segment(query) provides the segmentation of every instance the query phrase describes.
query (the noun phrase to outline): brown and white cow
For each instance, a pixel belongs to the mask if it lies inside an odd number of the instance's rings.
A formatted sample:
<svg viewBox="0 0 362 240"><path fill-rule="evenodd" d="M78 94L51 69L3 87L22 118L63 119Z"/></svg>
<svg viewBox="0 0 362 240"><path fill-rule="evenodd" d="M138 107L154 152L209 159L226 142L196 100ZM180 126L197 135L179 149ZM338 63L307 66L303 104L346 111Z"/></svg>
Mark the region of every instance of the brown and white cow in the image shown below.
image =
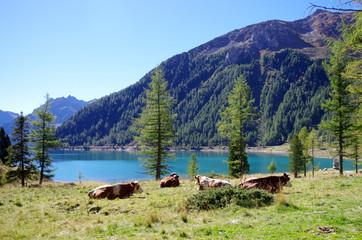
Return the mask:
<svg viewBox="0 0 362 240"><path fill-rule="evenodd" d="M236 185L238 186L242 186L244 190L245 189L260 189L265 190L271 193L279 192L282 190L283 186L289 187L293 186L291 185L289 176L285 173L284 172L282 176L270 176L258 178L254 177L246 179L240 184Z"/></svg>
<svg viewBox="0 0 362 240"><path fill-rule="evenodd" d="M134 193L142 193L143 191L138 182L134 181L135 182L126 183L122 183L111 185L105 185L98 187L94 189L89 192L88 193L89 198L94 199L100 199L105 198L110 199L121 198L126 198L130 197Z"/></svg>
<svg viewBox="0 0 362 240"><path fill-rule="evenodd" d="M195 184L198 184L198 190L205 190L209 188L227 186L231 186L233 185L228 182L223 180L217 179L215 179L209 178L205 176L201 176L197 175L198 176L194 176L195 182Z"/></svg>
<svg viewBox="0 0 362 240"><path fill-rule="evenodd" d="M171 173L169 177L165 177L165 178L161 180L160 184L160 188L169 187L176 187L180 186L179 180L179 176L175 173Z"/></svg>

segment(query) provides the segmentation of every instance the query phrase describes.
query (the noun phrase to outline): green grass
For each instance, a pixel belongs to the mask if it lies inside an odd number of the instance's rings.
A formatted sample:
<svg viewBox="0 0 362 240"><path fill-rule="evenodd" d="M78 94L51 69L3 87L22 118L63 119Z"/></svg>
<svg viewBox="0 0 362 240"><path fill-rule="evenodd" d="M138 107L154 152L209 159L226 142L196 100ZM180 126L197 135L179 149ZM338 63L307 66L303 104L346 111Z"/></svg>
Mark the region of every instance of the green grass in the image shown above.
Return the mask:
<svg viewBox="0 0 362 240"><path fill-rule="evenodd" d="M187 180L181 180L181 187L159 189L159 182L141 182L144 193L135 195L128 199L104 200L94 200L88 199L87 192L102 183L85 182L81 184L47 183L39 188L22 188L18 186L7 185L0 188L0 239L184 239L361 239L362 233L362 178L360 174L353 177L340 177L335 173L324 174L318 173L316 178L304 178L292 179L293 188L284 188L284 193L274 195L274 201L271 205L248 208L241 207L233 201L223 208L208 210L188 210L187 201L198 193L193 181ZM238 179L231 179L233 184L238 183Z"/></svg>

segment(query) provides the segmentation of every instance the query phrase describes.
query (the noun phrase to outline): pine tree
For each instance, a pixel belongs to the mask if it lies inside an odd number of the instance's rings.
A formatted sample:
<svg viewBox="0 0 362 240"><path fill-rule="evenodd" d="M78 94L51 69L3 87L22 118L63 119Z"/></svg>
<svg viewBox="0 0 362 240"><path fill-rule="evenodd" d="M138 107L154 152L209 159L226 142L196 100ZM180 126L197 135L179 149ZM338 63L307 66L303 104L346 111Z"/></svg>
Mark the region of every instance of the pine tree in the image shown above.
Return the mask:
<svg viewBox="0 0 362 240"><path fill-rule="evenodd" d="M268 165L268 169L272 174L276 171L277 167L276 163L275 162L273 158L269 166Z"/></svg>
<svg viewBox="0 0 362 240"><path fill-rule="evenodd" d="M166 174L169 170L168 160L174 159L174 154L168 151L172 145L175 138L174 120L176 116L171 114L172 107L174 104L174 100L170 95L169 91L166 91L167 85L164 75L161 69L157 67L149 85L150 89L146 89L146 98L144 99L145 105L143 108L139 118L134 121L133 128L137 133L139 135L134 137L135 141L140 145L141 149L140 153L147 157L140 158L143 162L142 167L146 168L146 173L150 175L155 175L156 180L161 179L161 175Z"/></svg>
<svg viewBox="0 0 362 240"><path fill-rule="evenodd" d="M55 176L51 173L54 171L51 166L52 160L48 152L50 148L60 146L60 141L56 138L55 133L56 129L54 123L55 118L49 109L50 107L50 98L48 94L45 97L46 100L44 105L42 105L40 109L36 110L36 119L32 123L33 128L31 130L31 140L34 144L33 150L34 150L35 159L37 160L40 173L39 184L41 185L45 178L49 179Z"/></svg>
<svg viewBox="0 0 362 240"><path fill-rule="evenodd" d="M5 163L5 159L8 155L8 153L7 148L10 147L11 143L9 136L5 133L5 131L3 127L0 127L0 161L3 163Z"/></svg>
<svg viewBox="0 0 362 240"><path fill-rule="evenodd" d="M304 167L303 154L303 146L298 136L299 135L294 135L290 143L289 165L288 163L289 171L292 173L294 173L294 177L297 178L297 175L298 173L303 171Z"/></svg>
<svg viewBox="0 0 362 240"><path fill-rule="evenodd" d="M220 112L221 119L218 123L218 128L222 135L226 136L230 139L228 164L229 168L229 173L234 176L238 175L241 179L245 172L246 174L249 170L249 166L245 149L246 148L243 133L243 128L245 123L251 121L256 115L256 108L253 107L254 99L251 99L251 92L244 76L240 75L237 79L234 87L228 98L228 106L223 108ZM235 162L238 158L238 170L235 170Z"/></svg>
<svg viewBox="0 0 362 240"><path fill-rule="evenodd" d="M13 144L9 148L9 154L7 163L11 169L6 174L6 178L9 182L14 181L20 180L23 188L27 179L31 179L35 171L35 166L32 159L30 158L30 154L28 146L29 138L29 131L28 118L23 116L23 112L16 118L14 127L13 128L12 138Z"/></svg>
<svg viewBox="0 0 362 240"><path fill-rule="evenodd" d="M199 166L198 161L196 157L195 153L192 153L190 157L189 164L187 168L187 171L186 171L188 175L192 178L196 175L198 174L199 170Z"/></svg>

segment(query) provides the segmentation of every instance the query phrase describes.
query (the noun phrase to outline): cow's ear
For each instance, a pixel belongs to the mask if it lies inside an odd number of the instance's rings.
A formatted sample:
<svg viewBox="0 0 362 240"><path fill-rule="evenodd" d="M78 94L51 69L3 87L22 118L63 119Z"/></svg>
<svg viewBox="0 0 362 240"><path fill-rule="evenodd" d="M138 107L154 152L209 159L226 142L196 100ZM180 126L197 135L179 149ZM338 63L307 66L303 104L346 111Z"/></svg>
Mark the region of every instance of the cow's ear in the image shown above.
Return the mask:
<svg viewBox="0 0 362 240"><path fill-rule="evenodd" d="M134 187L135 186L140 182L136 181L132 181L134 182L131 182L131 186Z"/></svg>

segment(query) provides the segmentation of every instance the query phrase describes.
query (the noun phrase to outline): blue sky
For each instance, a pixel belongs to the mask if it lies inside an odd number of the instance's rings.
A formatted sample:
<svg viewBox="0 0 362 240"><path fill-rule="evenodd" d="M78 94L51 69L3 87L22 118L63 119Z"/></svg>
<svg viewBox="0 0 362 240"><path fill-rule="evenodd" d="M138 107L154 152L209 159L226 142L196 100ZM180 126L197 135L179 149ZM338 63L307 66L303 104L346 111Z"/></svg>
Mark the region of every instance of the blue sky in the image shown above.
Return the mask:
<svg viewBox="0 0 362 240"><path fill-rule="evenodd" d="M134 84L148 72L165 60L179 53L185 52L228 32L259 22L274 19L292 21L306 17L311 13L310 2L326 6L336 6L340 1L324 0L256 0L252 1L240 0L108 0L101 1L83 0L0 0L0 110L27 114L45 102L44 96L48 93L53 98L71 95L86 101L105 96Z"/></svg>

